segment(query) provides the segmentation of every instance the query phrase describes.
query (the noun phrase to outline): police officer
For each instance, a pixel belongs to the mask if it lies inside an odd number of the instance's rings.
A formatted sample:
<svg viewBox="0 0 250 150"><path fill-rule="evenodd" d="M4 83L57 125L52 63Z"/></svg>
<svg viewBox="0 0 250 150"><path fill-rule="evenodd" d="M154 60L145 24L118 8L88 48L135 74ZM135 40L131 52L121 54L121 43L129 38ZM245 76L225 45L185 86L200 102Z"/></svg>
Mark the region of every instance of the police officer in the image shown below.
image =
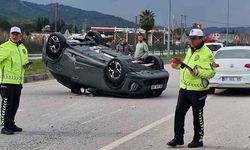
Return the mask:
<svg viewBox="0 0 250 150"><path fill-rule="evenodd" d="M205 106L205 102L207 95L209 87L209 79L213 77L215 73L213 66L214 61L213 54L209 48L204 45L203 38L203 34L202 30L198 29L192 29L189 35L190 39L190 43L188 51L186 56L183 62L176 60L172 62L171 66L175 69L179 69L181 77L180 80L180 87L178 99L176 108L175 112L174 125L174 138L166 144L172 147L184 144L184 124L186 112L192 107L193 114L194 136L192 142L188 144L188 148L202 147L203 145L204 128L203 113L203 107Z"/></svg>
<svg viewBox="0 0 250 150"><path fill-rule="evenodd" d="M22 86L24 79L24 75L25 69L29 68L28 61L28 57L27 50L21 41L21 29L18 27L12 27L10 30L10 35L9 40L1 45L0 46L0 70L1 92L2 101L1 110L1 125L4 127L1 129L1 133L7 135L14 134L14 132L21 132L22 130L23 129L15 125L15 117L19 104Z"/></svg>

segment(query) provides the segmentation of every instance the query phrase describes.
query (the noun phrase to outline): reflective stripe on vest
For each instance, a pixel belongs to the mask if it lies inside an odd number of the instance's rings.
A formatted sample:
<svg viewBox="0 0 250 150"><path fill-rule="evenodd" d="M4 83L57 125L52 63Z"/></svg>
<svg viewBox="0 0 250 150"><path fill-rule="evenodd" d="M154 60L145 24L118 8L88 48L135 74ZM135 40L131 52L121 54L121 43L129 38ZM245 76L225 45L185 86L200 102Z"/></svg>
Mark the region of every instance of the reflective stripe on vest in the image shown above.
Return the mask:
<svg viewBox="0 0 250 150"><path fill-rule="evenodd" d="M8 79L20 81L24 79L24 78L19 76L18 78L18 76L8 75L4 75L3 74L2 79Z"/></svg>
<svg viewBox="0 0 250 150"><path fill-rule="evenodd" d="M196 84L190 83L184 80L181 80L181 82L187 86L192 87L196 87L203 88L205 87L201 84Z"/></svg>

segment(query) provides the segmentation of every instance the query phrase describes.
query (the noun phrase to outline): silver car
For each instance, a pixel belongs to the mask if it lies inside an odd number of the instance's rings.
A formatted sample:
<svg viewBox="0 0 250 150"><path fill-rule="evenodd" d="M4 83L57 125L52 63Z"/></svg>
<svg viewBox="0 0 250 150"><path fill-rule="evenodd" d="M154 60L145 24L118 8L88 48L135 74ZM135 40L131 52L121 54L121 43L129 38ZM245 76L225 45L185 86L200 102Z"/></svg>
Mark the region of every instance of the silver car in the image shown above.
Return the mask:
<svg viewBox="0 0 250 150"><path fill-rule="evenodd" d="M226 47L219 49L215 55L215 61L214 68L216 69L216 73L215 77L210 80L210 89L209 93L212 94L214 93L216 88L224 89L231 88L250 88L250 46L235 46L233 47Z"/></svg>

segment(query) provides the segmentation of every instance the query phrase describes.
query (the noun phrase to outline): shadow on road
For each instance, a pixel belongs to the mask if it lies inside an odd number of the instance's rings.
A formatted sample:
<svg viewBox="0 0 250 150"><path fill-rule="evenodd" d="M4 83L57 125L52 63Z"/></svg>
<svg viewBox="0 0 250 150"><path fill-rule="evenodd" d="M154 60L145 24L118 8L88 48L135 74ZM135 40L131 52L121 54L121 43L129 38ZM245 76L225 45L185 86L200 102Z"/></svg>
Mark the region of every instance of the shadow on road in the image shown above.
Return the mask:
<svg viewBox="0 0 250 150"><path fill-rule="evenodd" d="M218 146L206 146L206 144L203 148L203 149L216 150L214 149L225 150L246 150L246 148L234 147Z"/></svg>
<svg viewBox="0 0 250 150"><path fill-rule="evenodd" d="M228 89L224 90L218 89L220 90L217 90L215 95L220 96L230 96L245 97L249 97L250 95L250 89Z"/></svg>

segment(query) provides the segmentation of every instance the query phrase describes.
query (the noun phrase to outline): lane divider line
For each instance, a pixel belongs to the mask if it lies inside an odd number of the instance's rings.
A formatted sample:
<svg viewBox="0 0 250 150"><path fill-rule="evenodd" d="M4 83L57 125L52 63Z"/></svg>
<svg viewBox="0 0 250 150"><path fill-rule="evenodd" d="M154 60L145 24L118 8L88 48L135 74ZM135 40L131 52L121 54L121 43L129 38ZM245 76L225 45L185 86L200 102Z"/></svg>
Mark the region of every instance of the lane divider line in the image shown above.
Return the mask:
<svg viewBox="0 0 250 150"><path fill-rule="evenodd" d="M156 127L165 122L171 120L174 116L174 114L171 114L157 121L142 128L137 130L134 132L111 143L97 150L110 150L119 146L122 144L123 144L144 133L150 130L155 127Z"/></svg>

